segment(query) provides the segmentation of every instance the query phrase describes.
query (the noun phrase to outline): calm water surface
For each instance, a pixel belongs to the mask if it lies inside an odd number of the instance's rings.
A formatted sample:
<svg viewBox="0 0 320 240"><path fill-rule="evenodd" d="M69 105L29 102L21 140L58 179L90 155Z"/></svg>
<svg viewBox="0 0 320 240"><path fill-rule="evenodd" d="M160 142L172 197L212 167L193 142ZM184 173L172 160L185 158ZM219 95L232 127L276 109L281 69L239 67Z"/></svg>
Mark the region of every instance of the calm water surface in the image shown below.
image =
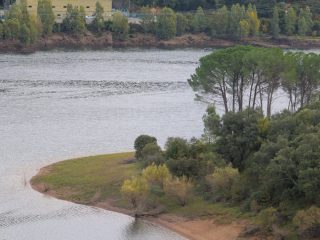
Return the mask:
<svg viewBox="0 0 320 240"><path fill-rule="evenodd" d="M177 235L165 229L143 221L137 222L132 218L124 215L103 210L74 204L47 197L31 189L28 182L40 167L66 158L97 154L132 150L133 141L138 135L143 133L156 136L162 146L168 136L197 137L201 135L203 127L201 119L206 106L194 100L194 95L188 86L186 81L197 65L199 57L208 53L203 50L178 50L172 51L150 50L128 50L124 51L47 52L42 52L30 55L0 55L0 240L72 239L140 239L183 239Z"/></svg>

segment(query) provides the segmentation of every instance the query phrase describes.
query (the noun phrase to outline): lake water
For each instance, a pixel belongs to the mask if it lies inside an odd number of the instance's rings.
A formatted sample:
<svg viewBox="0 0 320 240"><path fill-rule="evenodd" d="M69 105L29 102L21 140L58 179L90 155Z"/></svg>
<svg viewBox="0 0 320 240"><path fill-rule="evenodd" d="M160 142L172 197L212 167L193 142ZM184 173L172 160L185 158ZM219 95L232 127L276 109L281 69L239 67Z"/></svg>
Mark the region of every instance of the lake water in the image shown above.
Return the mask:
<svg viewBox="0 0 320 240"><path fill-rule="evenodd" d="M168 136L179 136L187 138L200 136L203 130L202 119L206 105L194 101L194 94L187 84L187 79L194 71L200 57L209 52L204 50L133 50L119 51L111 51L51 52L41 52L30 55L0 55L0 240L29 240L44 239L48 240L65 239L69 240L106 239L114 240L121 239L135 239L139 240L150 239L183 239L176 234L150 223L142 221L137 222L132 218L124 215L90 207L78 205L45 196L31 189L27 181L42 167L57 161L73 157L133 150L134 138L143 133L156 136L162 146Z"/></svg>

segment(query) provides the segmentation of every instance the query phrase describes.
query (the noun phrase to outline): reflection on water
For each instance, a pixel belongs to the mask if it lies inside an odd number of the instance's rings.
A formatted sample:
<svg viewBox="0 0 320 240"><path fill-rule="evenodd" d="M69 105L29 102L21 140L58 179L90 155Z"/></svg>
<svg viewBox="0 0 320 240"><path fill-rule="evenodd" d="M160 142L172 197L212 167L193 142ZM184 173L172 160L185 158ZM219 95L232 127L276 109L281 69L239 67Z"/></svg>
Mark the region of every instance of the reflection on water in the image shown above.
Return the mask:
<svg viewBox="0 0 320 240"><path fill-rule="evenodd" d="M186 81L197 65L198 59L208 52L200 50L177 50L173 51L153 50L129 50L123 51L45 52L28 55L0 55L0 240L66 239L70 240L95 239L170 239L182 239L178 235L156 225L120 214L50 198L32 190L27 181L35 174L40 167L66 158L111 152L131 151L135 137L143 133L155 135L162 146L168 136L180 136L185 137L200 136L203 128L201 120L206 105L194 101L194 94L188 86Z"/></svg>

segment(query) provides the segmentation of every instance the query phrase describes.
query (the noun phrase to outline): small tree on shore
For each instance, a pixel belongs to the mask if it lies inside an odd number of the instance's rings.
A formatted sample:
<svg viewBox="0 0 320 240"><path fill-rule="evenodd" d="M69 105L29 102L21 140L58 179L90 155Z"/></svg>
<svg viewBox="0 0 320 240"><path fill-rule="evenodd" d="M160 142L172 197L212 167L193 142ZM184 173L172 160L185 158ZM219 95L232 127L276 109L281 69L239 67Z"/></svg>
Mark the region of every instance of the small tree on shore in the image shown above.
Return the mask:
<svg viewBox="0 0 320 240"><path fill-rule="evenodd" d="M273 13L272 22L271 20L272 33L272 37L274 38L278 38L280 33L279 20L279 12L277 7L275 7Z"/></svg>
<svg viewBox="0 0 320 240"><path fill-rule="evenodd" d="M195 14L192 22L192 26L193 30L195 33L204 32L207 28L207 19L205 14L202 8L200 7L199 6Z"/></svg>
<svg viewBox="0 0 320 240"><path fill-rule="evenodd" d="M136 208L140 205L145 198L149 190L148 182L147 181L144 177L140 176L135 176L137 177L132 177L131 179L125 180L121 188L121 192L125 198L129 200L133 207Z"/></svg>
<svg viewBox="0 0 320 240"><path fill-rule="evenodd" d="M158 38L166 40L170 39L176 36L177 26L177 20L176 15L172 9L168 8L163 8L158 18L157 26L156 31Z"/></svg>
<svg viewBox="0 0 320 240"><path fill-rule="evenodd" d="M50 35L52 32L53 26L55 21L55 17L52 9L52 5L51 0L39 0L38 2L37 13L39 17L42 24L43 30L43 35Z"/></svg>
<svg viewBox="0 0 320 240"><path fill-rule="evenodd" d="M187 178L183 176L184 177L178 178L175 177L170 179L165 183L164 188L165 194L171 197L177 201L179 205L183 206L187 205L188 202L192 196L192 191L193 185L190 179Z"/></svg>
<svg viewBox="0 0 320 240"><path fill-rule="evenodd" d="M128 36L129 30L128 18L119 12L113 14L112 19L112 28L111 26L113 38L116 40L124 41L127 40Z"/></svg>
<svg viewBox="0 0 320 240"><path fill-rule="evenodd" d="M100 2L97 2L96 4L95 17L92 23L92 26L95 31L99 33L103 30L104 26L104 17L103 19L104 10Z"/></svg>
<svg viewBox="0 0 320 240"><path fill-rule="evenodd" d="M177 18L177 22L176 27L177 27L176 32L177 36L180 36L184 34L188 29L187 30L188 26L188 21L187 17L183 14L181 13L177 13L176 18Z"/></svg>
<svg viewBox="0 0 320 240"><path fill-rule="evenodd" d="M147 144L152 143L157 144L157 139L154 137L147 135L140 135L135 139L134 146L135 151L136 149L135 156L138 159L142 157L142 151Z"/></svg>

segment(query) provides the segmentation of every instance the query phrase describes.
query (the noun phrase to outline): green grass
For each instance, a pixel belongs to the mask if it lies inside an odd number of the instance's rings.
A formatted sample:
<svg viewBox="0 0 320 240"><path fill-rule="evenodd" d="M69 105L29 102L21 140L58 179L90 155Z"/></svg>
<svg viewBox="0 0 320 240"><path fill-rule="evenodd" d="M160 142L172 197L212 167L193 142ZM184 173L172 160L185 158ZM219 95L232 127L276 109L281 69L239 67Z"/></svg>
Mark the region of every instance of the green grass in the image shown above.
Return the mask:
<svg viewBox="0 0 320 240"><path fill-rule="evenodd" d="M94 200L103 200L109 198L116 199L120 198L120 188L124 180L139 173L140 169L137 163L125 164L123 160L132 158L135 154L131 153L120 153L118 154L111 154L80 158L64 161L51 165L49 173L40 176L36 176L31 180L32 184L44 183L51 190L55 191L62 199L78 202L76 203L90 204L95 195L98 195L98 199Z"/></svg>

